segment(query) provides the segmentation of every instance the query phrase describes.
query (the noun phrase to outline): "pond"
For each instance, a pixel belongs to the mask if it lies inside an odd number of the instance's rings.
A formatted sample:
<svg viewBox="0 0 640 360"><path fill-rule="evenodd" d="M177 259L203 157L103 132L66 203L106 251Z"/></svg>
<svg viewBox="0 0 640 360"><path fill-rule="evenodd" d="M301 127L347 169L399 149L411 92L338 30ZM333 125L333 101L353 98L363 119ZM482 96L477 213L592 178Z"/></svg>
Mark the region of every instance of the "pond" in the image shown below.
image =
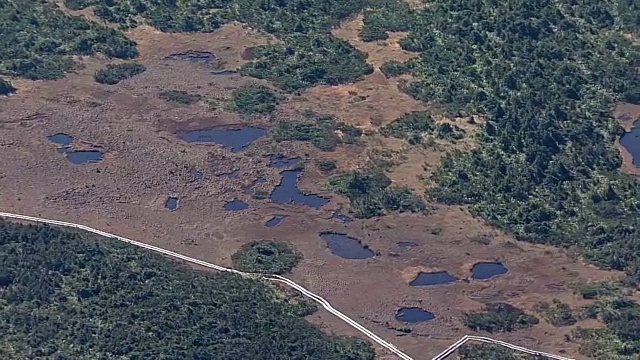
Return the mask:
<svg viewBox="0 0 640 360"><path fill-rule="evenodd" d="M361 241L345 234L326 232L319 235L327 244L327 245L331 250L333 254L346 259L365 259L373 257L375 253L365 245L363 245Z"/></svg>
<svg viewBox="0 0 640 360"><path fill-rule="evenodd" d="M233 129L222 129L218 128L214 129L208 129L198 130L179 132L178 135L181 139L191 143L194 142L212 142L220 144L231 149L232 152L239 152L258 139L266 135L268 130L262 128L249 126Z"/></svg>
<svg viewBox="0 0 640 360"><path fill-rule="evenodd" d="M303 194L298 187L298 177L304 172L300 169L294 170L286 170L281 172L282 178L280 182L270 194L270 199L276 203L287 204L293 203L296 204L302 204L317 209L328 203L329 199L313 194Z"/></svg>
<svg viewBox="0 0 640 360"><path fill-rule="evenodd" d="M72 151L68 151L65 153L67 158L71 163L76 164L80 164L95 163L101 161L103 158L103 152L96 150L76 150Z"/></svg>
<svg viewBox="0 0 640 360"><path fill-rule="evenodd" d="M287 215L283 215L275 214L272 218L265 223L265 226L268 227L272 227L280 225L284 219L288 217Z"/></svg>
<svg viewBox="0 0 640 360"><path fill-rule="evenodd" d="M249 206L248 204L238 199L234 199L230 201L229 201L224 205L224 209L228 211L238 211L247 209Z"/></svg>
<svg viewBox="0 0 640 360"><path fill-rule="evenodd" d="M402 322L411 323L416 323L425 322L436 318L434 313L425 310L417 307L407 307L403 308L400 308L395 315L395 319Z"/></svg>
<svg viewBox="0 0 640 360"><path fill-rule="evenodd" d="M69 146L73 141L74 137L64 133L57 133L47 137L47 139L53 143L64 146Z"/></svg>
<svg viewBox="0 0 640 360"><path fill-rule="evenodd" d="M457 277L453 276L446 271L438 271L436 272L421 272L417 275L415 279L411 281L409 285L413 287L420 286L426 286L439 285L451 283L459 280Z"/></svg>
<svg viewBox="0 0 640 360"><path fill-rule="evenodd" d="M632 156L632 163L637 166L640 165L640 121L635 121L633 127L630 132L625 132L620 138L620 143Z"/></svg>
<svg viewBox="0 0 640 360"><path fill-rule="evenodd" d="M198 51L190 50L185 52L174 53L167 56L166 59L177 60L185 60L195 62L211 63L216 60L216 56L212 52L204 51Z"/></svg>
<svg viewBox="0 0 640 360"><path fill-rule="evenodd" d="M407 241L399 241L401 242L397 242L396 245L403 250L410 250L418 246L419 245L415 242Z"/></svg>
<svg viewBox="0 0 640 360"><path fill-rule="evenodd" d="M289 158L285 156L280 154L275 154L277 155L272 155L269 157L270 159L269 167L279 168L286 167L291 167L297 165L300 161L301 159L297 157L293 157Z"/></svg>
<svg viewBox="0 0 640 360"><path fill-rule="evenodd" d="M480 262L473 265L472 270L472 274L471 278L478 280L485 280L500 275L505 274L509 271L506 266L500 262Z"/></svg>
<svg viewBox="0 0 640 360"><path fill-rule="evenodd" d="M211 74L215 76L226 76L231 75L238 74L238 71L234 70L219 70L217 71L212 71Z"/></svg>
<svg viewBox="0 0 640 360"><path fill-rule="evenodd" d="M170 210L176 210L178 207L178 197L168 197L167 201L166 199L165 207Z"/></svg>

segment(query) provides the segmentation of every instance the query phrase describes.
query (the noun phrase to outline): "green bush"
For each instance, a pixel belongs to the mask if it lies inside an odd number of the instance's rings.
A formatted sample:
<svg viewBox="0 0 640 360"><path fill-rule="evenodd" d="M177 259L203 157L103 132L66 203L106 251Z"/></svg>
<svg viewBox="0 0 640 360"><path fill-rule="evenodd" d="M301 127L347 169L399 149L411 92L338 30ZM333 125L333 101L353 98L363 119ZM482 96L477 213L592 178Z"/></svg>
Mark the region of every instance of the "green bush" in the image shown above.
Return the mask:
<svg viewBox="0 0 640 360"><path fill-rule="evenodd" d="M281 97L268 87L260 84L247 84L233 91L228 105L229 110L244 114L267 114L273 112L282 99Z"/></svg>
<svg viewBox="0 0 640 360"><path fill-rule="evenodd" d="M421 212L426 210L426 205L422 199L413 193L411 189L405 186L401 186L391 185L391 181L381 170L375 169L365 171L353 171L334 176L329 181L329 187L337 193L346 196L350 201L351 206L350 211L358 218L370 218L383 215L390 212Z"/></svg>
<svg viewBox="0 0 640 360"><path fill-rule="evenodd" d="M379 130L383 136L392 136L398 138L404 138L412 144L422 143L422 136L424 133L434 135L436 138L450 140L458 140L464 137L465 131L456 125L452 125L448 123L436 123L431 115L429 111L415 111L405 114L400 117Z"/></svg>
<svg viewBox="0 0 640 360"><path fill-rule="evenodd" d="M274 140L278 142L292 140L305 141L309 141L317 148L323 151L333 151L339 143L347 143L351 144L356 143L358 138L362 135L362 131L354 126L344 123L335 121L334 117L312 113L307 113L304 119L283 121L279 121L274 128L272 133ZM343 135L339 137L336 131L340 131Z"/></svg>
<svg viewBox="0 0 640 360"><path fill-rule="evenodd" d="M280 242L270 241L254 241L242 246L232 257L234 268L242 271L273 274L281 274L290 270L302 259L302 256L293 249L289 244Z"/></svg>
<svg viewBox="0 0 640 360"><path fill-rule="evenodd" d="M297 297L290 297L261 281L227 273L198 272L158 254L118 241L77 232L65 232L46 226L20 225L0 222L0 326L3 344L0 353L4 359L110 359L213 359L292 360L296 359L323 360L351 359L356 360L374 360L375 353L368 341L347 337L331 337L301 317L313 312L315 306ZM290 267L295 261L285 250L275 263L281 270Z"/></svg>
<svg viewBox="0 0 640 360"><path fill-rule="evenodd" d="M571 308L568 304L563 303L556 299L553 299L551 303L545 302L540 303L537 307L537 311L543 313L545 317L552 325L557 327L564 326L569 326L575 324L577 320Z"/></svg>
<svg viewBox="0 0 640 360"><path fill-rule="evenodd" d="M162 99L168 101L188 105L195 103L201 100L202 96L194 93L190 93L186 91L170 90L166 90L160 92L158 96Z"/></svg>
<svg viewBox="0 0 640 360"><path fill-rule="evenodd" d="M0 78L0 95L8 95L16 91L16 90L12 85L10 82Z"/></svg>
<svg viewBox="0 0 640 360"><path fill-rule="evenodd" d="M126 59L133 58L138 55L135 42L127 39L121 31L105 27L82 17L76 17L65 14L54 3L44 0L5 0L0 7L0 24L0 46L3 50L0 54L0 74L23 77L34 80L54 80L62 77L75 67L72 55L91 55L102 52L105 56Z"/></svg>
<svg viewBox="0 0 640 360"><path fill-rule="evenodd" d="M121 81L132 77L142 73L146 70L145 66L137 63L123 63L125 64L108 65L104 68L97 71L94 76L96 82L104 84L114 85Z"/></svg>
<svg viewBox="0 0 640 360"><path fill-rule="evenodd" d="M506 303L495 303L486 305L484 311L465 313L465 322L468 327L475 330L483 330L491 333L496 332L509 332L530 327L538 323L539 319L532 315L528 315L522 310Z"/></svg>
<svg viewBox="0 0 640 360"><path fill-rule="evenodd" d="M336 161L332 159L321 159L316 162L316 166L322 171L325 172L329 172L336 169L337 168Z"/></svg>

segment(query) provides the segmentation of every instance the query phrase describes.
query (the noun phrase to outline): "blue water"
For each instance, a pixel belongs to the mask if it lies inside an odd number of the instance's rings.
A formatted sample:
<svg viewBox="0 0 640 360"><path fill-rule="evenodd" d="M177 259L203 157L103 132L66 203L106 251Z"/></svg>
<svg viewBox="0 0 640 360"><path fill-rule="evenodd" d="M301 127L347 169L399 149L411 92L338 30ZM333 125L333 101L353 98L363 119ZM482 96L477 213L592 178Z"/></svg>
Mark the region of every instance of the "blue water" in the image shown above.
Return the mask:
<svg viewBox="0 0 640 360"><path fill-rule="evenodd" d="M406 307L398 310L395 316L396 320L403 322L410 323L417 323L432 320L436 318L434 313L425 310L417 307Z"/></svg>
<svg viewBox="0 0 640 360"><path fill-rule="evenodd" d="M265 223L265 226L268 227L272 227L280 225L284 220L284 219L289 216L285 215L280 215L276 214L269 220Z"/></svg>
<svg viewBox="0 0 640 360"><path fill-rule="evenodd" d="M63 133L57 133L47 137L48 140L56 144L64 146L67 146L71 144L73 140L73 137L67 134Z"/></svg>
<svg viewBox="0 0 640 360"><path fill-rule="evenodd" d="M166 57L168 59L180 60L184 60L196 62L201 62L210 63L215 61L216 57L212 52L203 51L199 51L189 50L189 51L178 53L171 54Z"/></svg>
<svg viewBox="0 0 640 360"><path fill-rule="evenodd" d="M300 158L296 157L288 158L282 155L278 154L276 155L271 155L270 160L269 167L279 168L284 167L291 167L296 165L300 162Z"/></svg>
<svg viewBox="0 0 640 360"><path fill-rule="evenodd" d="M262 128L254 127L243 127L238 129L212 129L196 130L183 132L179 132L178 136L182 139L188 142L212 142L221 144L229 148L234 152L239 152L245 148L253 142L267 134L267 130Z"/></svg>
<svg viewBox="0 0 640 360"><path fill-rule="evenodd" d="M326 241L327 245L331 250L333 254L346 259L365 259L373 257L375 253L367 247L366 247L357 239L344 234L332 233L327 233L321 233L320 237Z"/></svg>
<svg viewBox="0 0 640 360"><path fill-rule="evenodd" d="M449 283L454 282L458 280L458 278L449 274L448 272L444 271L440 271L436 272L420 272L415 279L408 284L413 287L418 286L425 286L440 285Z"/></svg>
<svg viewBox="0 0 640 360"><path fill-rule="evenodd" d="M170 210L176 210L178 207L178 198L176 197L168 197L167 201L166 202L165 207Z"/></svg>
<svg viewBox="0 0 640 360"><path fill-rule="evenodd" d="M70 151L66 152L66 156L69 161L74 164L81 164L94 163L98 162L103 159L103 152L96 150L79 150L75 151Z"/></svg>
<svg viewBox="0 0 640 360"><path fill-rule="evenodd" d="M305 194L300 191L297 184L298 182L298 176L302 174L302 169L297 169L295 170L286 170L281 172L282 178L279 184L274 189L270 195L270 199L276 203L287 204L291 203L298 204L303 204L317 209L329 202L329 199L313 194Z"/></svg>
<svg viewBox="0 0 640 360"><path fill-rule="evenodd" d="M509 271L506 266L499 262L480 262L475 264L472 268L472 274L471 278L478 280L484 280L489 279L495 276L505 274Z"/></svg>
<svg viewBox="0 0 640 360"><path fill-rule="evenodd" d="M225 204L224 206L225 210L232 211L246 210L249 206L248 204L242 201L237 199L233 199Z"/></svg>
<svg viewBox="0 0 640 360"><path fill-rule="evenodd" d="M632 156L632 161L633 165L640 165L640 121L635 121L633 127L630 132L625 132L620 138L620 143Z"/></svg>

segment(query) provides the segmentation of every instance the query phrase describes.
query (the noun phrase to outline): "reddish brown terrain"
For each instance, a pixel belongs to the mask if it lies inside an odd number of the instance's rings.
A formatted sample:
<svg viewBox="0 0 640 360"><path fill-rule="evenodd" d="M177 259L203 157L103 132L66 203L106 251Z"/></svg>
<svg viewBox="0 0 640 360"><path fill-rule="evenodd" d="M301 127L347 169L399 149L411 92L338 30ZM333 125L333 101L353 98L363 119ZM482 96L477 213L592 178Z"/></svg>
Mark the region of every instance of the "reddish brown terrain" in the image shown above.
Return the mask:
<svg viewBox="0 0 640 360"><path fill-rule="evenodd" d="M270 125L269 117L243 117L224 110L223 103L233 89L253 80L239 75L213 76L211 65L164 59L169 54L190 49L215 52L219 68L234 69L246 59L246 49L274 39L231 24L212 34L168 35L144 27L129 33L138 42L147 72L113 86L94 83L92 74L106 62L95 58L78 59L85 67L57 82L13 81L20 92L0 101L0 197L5 211L81 223L221 265L230 265L230 256L243 244L256 239L276 239L293 244L305 257L289 277L330 301L334 306L417 359L429 359L465 334L471 333L461 321L464 312L481 308L486 301L506 301L535 314L536 303L556 298L572 305L586 304L574 292L572 286L581 281L601 280L621 275L587 266L572 254L553 248L520 243L473 218L464 208L435 205L429 214L401 214L343 224L330 217L339 206L348 207L348 200L327 191L328 176L315 168L315 159L336 158L340 170L354 169L381 155L397 163L389 175L396 183L408 184L422 194L428 184L423 180L445 151L454 146L473 147L473 143L437 144L430 147L409 147L404 141L385 139L374 134L365 136L362 145L341 146L334 152L322 152L303 142L276 142L264 137L237 154L219 145L184 143L175 132L236 124ZM386 79L378 70L359 83L335 87L321 86L289 99L279 107L279 116L288 116L309 108L371 130L388 123L406 111L429 108L399 92L396 82ZM282 205L252 198L246 190L253 187L269 192L280 180L279 169L268 167L267 154L276 152L303 158L306 169L299 186L303 191L330 197L332 201L318 210L301 205ZM494 337L543 351L567 354L580 360L579 343L570 340L574 328L601 326L591 320L558 329L543 320L532 328ZM469 278L471 266L478 261L501 261L510 269L507 274L485 281L461 281L443 286L411 287L407 284L421 271L445 270L463 279ZM318 234L322 231L338 231L354 236L378 253L374 258L349 261L332 254ZM73 165L46 137L61 132L74 136L73 148L99 147L105 152L104 160L94 164ZM400 50L393 43L394 36L384 44L360 44L353 38L358 19L334 32L369 53L375 67L389 56L397 57ZM436 320L416 325L406 325L393 319L398 307L419 306L436 314ZM170 103L158 98L158 92L165 89L185 90L204 96L201 102L187 106ZM358 335L355 330L322 310L309 318L333 333ZM230 212L222 207L234 197L249 203L249 209ZM290 215L278 227L264 227L264 223L275 213ZM168 196L179 196L179 208L172 212L164 207ZM396 244L403 240L417 243L414 249L403 249ZM473 129L464 119L443 120ZM268 181L254 186L254 181L263 175ZM411 335L393 328L413 328ZM394 358L381 350L382 357Z"/></svg>

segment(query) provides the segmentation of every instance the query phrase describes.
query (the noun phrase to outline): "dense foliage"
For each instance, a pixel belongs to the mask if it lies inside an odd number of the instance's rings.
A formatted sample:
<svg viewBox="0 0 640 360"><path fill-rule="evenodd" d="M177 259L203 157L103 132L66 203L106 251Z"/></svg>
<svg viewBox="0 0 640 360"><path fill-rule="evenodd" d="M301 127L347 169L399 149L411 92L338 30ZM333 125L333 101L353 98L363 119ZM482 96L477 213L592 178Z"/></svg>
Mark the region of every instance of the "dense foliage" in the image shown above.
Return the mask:
<svg viewBox="0 0 640 360"><path fill-rule="evenodd" d="M302 258L301 254L297 253L289 244L281 242L271 241L253 241L242 246L232 257L234 268L242 271L275 274L281 274L290 270L297 265Z"/></svg>
<svg viewBox="0 0 640 360"><path fill-rule="evenodd" d="M292 140L305 141L309 141L317 148L323 151L329 151L334 150L336 146L342 143L347 144L354 144L362 134L361 130L349 124L337 121L331 116L318 114L311 112L307 112L301 119L285 120L279 121L273 129L272 134L274 140L278 142Z"/></svg>
<svg viewBox="0 0 640 360"><path fill-rule="evenodd" d="M16 90L9 81L0 78L0 95L8 95L16 91Z"/></svg>
<svg viewBox="0 0 640 360"><path fill-rule="evenodd" d="M420 197L414 194L412 190L405 186L392 185L392 181L379 169L372 168L366 171L353 171L337 175L330 179L329 185L332 190L347 197L350 201L350 210L356 218L371 218L393 212L420 212L426 210L426 205Z"/></svg>
<svg viewBox="0 0 640 360"><path fill-rule="evenodd" d="M561 326L569 326L574 324L578 321L573 311L569 305L560 301L554 298L551 303L543 302L537 305L536 308L537 311L542 313L546 320L553 325L558 327Z"/></svg>
<svg viewBox="0 0 640 360"><path fill-rule="evenodd" d="M335 160L331 159L321 159L317 161L316 160L316 165L321 171L325 172L329 172L336 169L337 168L337 164Z"/></svg>
<svg viewBox="0 0 640 360"><path fill-rule="evenodd" d="M530 327L538 323L539 319L532 315L526 314L523 310L506 303L492 303L486 305L483 311L465 313L465 321L468 327L477 330L482 330L490 332L508 332Z"/></svg>
<svg viewBox="0 0 640 360"><path fill-rule="evenodd" d="M118 83L123 80L127 79L146 71L146 67L144 65L136 63L124 63L122 64L110 64L103 68L97 71L94 75L95 81L99 83L113 85Z"/></svg>
<svg viewBox="0 0 640 360"><path fill-rule="evenodd" d="M617 16L624 7L625 19L637 19L640 13L633 2L614 0L599 2L557 2L548 0L504 2L492 0L436 0L419 12L419 18L401 44L404 49L421 53L420 57L388 67L399 73L410 73L415 80L405 84L404 90L416 98L437 103L453 114L480 113L486 120L485 130L478 139L480 146L472 151L447 155L432 179L437 185L429 194L438 201L451 204L469 204L472 211L498 226L512 231L519 239L562 246L575 246L590 260L600 265L626 271L635 278L640 278L640 180L619 174L621 159L612 141L622 131L611 115L610 106L615 100L640 103L640 51L616 30L622 27L633 28L632 23Z"/></svg>
<svg viewBox="0 0 640 360"><path fill-rule="evenodd" d="M373 360L373 348L363 340L327 336L301 318L312 309L307 303L285 297L259 281L242 278L236 275L201 273L180 267L162 256L143 251L126 244L103 238L94 238L43 226L25 226L0 222L0 229L0 345L0 358L7 359L45 358L50 359L261 359L310 359L327 360L360 359Z"/></svg>
<svg viewBox="0 0 640 360"><path fill-rule="evenodd" d="M99 25L84 18L66 15L52 2L44 0L5 0L0 2L0 49L0 74L24 77L33 80L58 79L75 67L71 55L91 55L99 52L110 57L129 59L137 56L136 43L126 38L120 31Z"/></svg>
<svg viewBox="0 0 640 360"><path fill-rule="evenodd" d="M241 69L241 73L263 79L267 79L272 81L281 88L287 91L297 91L320 84L337 85L343 83L359 80L363 76L373 72L373 67L365 61L367 54L356 49L347 42L329 35L311 35L295 34L287 37L284 43L260 46L254 50L255 61L245 64Z"/></svg>
<svg viewBox="0 0 640 360"><path fill-rule="evenodd" d="M263 85L251 83L243 86L233 91L230 98L228 108L232 111L244 114L267 114L273 112L278 104L282 99L281 97L268 87Z"/></svg>
<svg viewBox="0 0 640 360"><path fill-rule="evenodd" d="M548 360L549 358L541 356L537 356L515 351L498 345L488 344L478 344L468 343L459 348L459 359L462 360Z"/></svg>
<svg viewBox="0 0 640 360"><path fill-rule="evenodd" d="M640 319L640 305L631 300L621 297L617 294L614 296L605 298L585 308L584 312L587 317L599 318L606 324L606 328L596 329L581 329L580 334L584 339L589 341L583 349L584 353L594 359L621 360L626 360L637 359L637 356L640 351Z"/></svg>
<svg viewBox="0 0 640 360"><path fill-rule="evenodd" d="M198 94L185 91L177 90L165 90L158 93L159 98L168 101L186 105L194 104L202 99L202 96Z"/></svg>
<svg viewBox="0 0 640 360"><path fill-rule="evenodd" d="M418 144L423 142L425 134L429 134L439 139L458 140L464 137L465 131L461 128L454 124L444 123L436 123L431 115L428 111L414 111L405 114L392 122L380 128L380 133L385 136L393 136L397 138L404 138L411 144Z"/></svg>

